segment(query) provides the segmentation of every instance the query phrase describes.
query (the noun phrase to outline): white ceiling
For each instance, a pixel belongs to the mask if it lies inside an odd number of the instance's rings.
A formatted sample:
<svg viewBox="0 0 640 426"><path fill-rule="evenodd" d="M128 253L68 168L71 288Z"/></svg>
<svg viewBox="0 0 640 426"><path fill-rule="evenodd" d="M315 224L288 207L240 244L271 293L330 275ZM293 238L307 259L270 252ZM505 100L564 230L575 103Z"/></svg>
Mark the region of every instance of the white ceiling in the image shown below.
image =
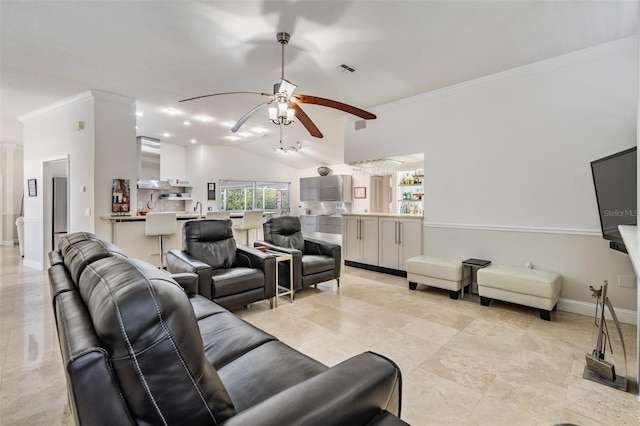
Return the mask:
<svg viewBox="0 0 640 426"><path fill-rule="evenodd" d="M285 77L299 86L297 92L338 100L364 109L469 80L637 34L638 1L294 1L0 1L0 62L1 115L0 142L21 144L21 126L16 117L89 89L116 93L137 99L137 109L145 115L138 118L138 135L160 138L165 142L186 145L192 138L203 144L231 145L302 168L343 162L343 113L311 104L302 107L325 135L324 139L311 138L298 122L284 128L285 147L302 140L303 153L277 156L270 150L279 143L278 128L266 120L266 111L259 112L242 127L250 134L236 141L229 140L229 126L264 99L255 95L226 95L180 104L177 100L204 94L228 91L270 92L280 77L280 46L275 39L276 32L287 31L293 36L286 50ZM344 62L358 70L349 76L335 68ZM169 106L182 112L174 117L161 111ZM203 114L214 120L203 124L192 117ZM264 136L251 132L262 126ZM167 131L172 137L160 136Z"/></svg>

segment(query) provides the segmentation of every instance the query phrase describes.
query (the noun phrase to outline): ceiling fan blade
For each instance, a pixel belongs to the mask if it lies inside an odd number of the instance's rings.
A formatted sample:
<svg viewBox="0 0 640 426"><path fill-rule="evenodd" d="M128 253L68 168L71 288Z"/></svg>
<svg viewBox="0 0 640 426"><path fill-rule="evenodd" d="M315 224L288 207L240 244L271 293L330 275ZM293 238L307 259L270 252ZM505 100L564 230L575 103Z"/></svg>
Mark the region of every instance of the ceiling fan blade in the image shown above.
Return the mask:
<svg viewBox="0 0 640 426"><path fill-rule="evenodd" d="M264 96L268 96L272 97L273 95L268 93L258 92L257 92L235 91L237 92L226 92L203 95L186 99L181 100L178 102L184 102L203 98L222 95L237 94L254 94Z"/></svg>
<svg viewBox="0 0 640 426"><path fill-rule="evenodd" d="M343 103L329 99L308 95L297 94L293 97L297 102L302 103L314 104L318 105L332 108L340 110L354 115L367 120L376 118L376 115L373 114L359 108Z"/></svg>
<svg viewBox="0 0 640 426"><path fill-rule="evenodd" d="M290 101L290 105L294 108L296 116L300 122L309 132L313 137L319 138L323 138L323 135L317 127L308 116L300 107L295 101Z"/></svg>
<svg viewBox="0 0 640 426"><path fill-rule="evenodd" d="M235 133L239 130L242 125L253 115L258 111L263 108L267 106L271 101L272 100L265 102L258 105L252 109L248 112L242 117L238 121L231 129L231 132Z"/></svg>

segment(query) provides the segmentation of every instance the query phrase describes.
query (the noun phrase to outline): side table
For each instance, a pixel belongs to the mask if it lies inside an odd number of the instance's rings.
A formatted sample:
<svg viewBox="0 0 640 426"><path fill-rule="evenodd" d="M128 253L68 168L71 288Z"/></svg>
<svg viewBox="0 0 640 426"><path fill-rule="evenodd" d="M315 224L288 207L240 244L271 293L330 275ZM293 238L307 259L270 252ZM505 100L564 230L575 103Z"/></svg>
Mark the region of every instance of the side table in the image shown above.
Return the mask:
<svg viewBox="0 0 640 426"><path fill-rule="evenodd" d="M279 297L285 296L289 295L292 303L294 298L293 267L293 256L290 254L276 251L272 250L266 250L265 252L272 255L275 259L276 263L275 274L275 307L278 307L278 301ZM289 271L290 275L289 280L289 288L279 285L279 267L280 263L285 261L289 261Z"/></svg>
<svg viewBox="0 0 640 426"><path fill-rule="evenodd" d="M470 280L469 284L472 288L473 280L473 276L474 268L478 269L483 268L491 264L492 261L479 259L471 258L466 260L462 261L462 266L463 270L462 273L462 277L463 283L462 281L461 296L463 299L464 295L464 290L465 286L464 279L464 268L469 266L470 270ZM470 291L471 294L471 288Z"/></svg>

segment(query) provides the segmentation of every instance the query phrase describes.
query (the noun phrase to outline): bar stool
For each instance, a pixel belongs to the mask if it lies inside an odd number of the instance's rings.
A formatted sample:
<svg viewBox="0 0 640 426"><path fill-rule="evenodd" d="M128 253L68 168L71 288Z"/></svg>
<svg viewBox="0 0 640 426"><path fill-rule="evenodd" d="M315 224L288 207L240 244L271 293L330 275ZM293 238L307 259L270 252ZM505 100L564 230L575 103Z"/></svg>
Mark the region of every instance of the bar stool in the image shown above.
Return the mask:
<svg viewBox="0 0 640 426"><path fill-rule="evenodd" d="M206 218L209 219L222 220L226 219L230 219L230 212L225 212L219 211L215 212L211 211L213 212L207 212L206 214Z"/></svg>
<svg viewBox="0 0 640 426"><path fill-rule="evenodd" d="M262 228L263 222L263 210L252 210L250 211L245 211L242 224L233 227L234 230L240 231L244 231L246 234L246 245L249 246L249 231L255 228L256 232L256 239L258 239L258 230Z"/></svg>
<svg viewBox="0 0 640 426"><path fill-rule="evenodd" d="M145 216L146 220L145 232L147 236L159 236L160 254L160 260L161 268L165 270L164 259L163 237L169 235L175 234L177 227L177 216L175 212L150 212Z"/></svg>

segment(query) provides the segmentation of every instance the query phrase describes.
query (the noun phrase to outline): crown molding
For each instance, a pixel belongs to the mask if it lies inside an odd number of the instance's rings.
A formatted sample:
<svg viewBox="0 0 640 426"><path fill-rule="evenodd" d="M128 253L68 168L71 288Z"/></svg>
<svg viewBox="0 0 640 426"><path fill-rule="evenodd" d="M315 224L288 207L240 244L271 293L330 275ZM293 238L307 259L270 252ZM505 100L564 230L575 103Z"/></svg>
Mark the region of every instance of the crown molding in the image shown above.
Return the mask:
<svg viewBox="0 0 640 426"><path fill-rule="evenodd" d="M135 103L135 99L111 93L92 90L88 90L81 93L61 100L49 105L19 116L17 118L20 122L24 122L39 116L48 114L61 108L73 106L86 101L96 99L102 101L117 103L127 105L131 105Z"/></svg>
<svg viewBox="0 0 640 426"><path fill-rule="evenodd" d="M47 114L52 112L60 108L65 107L76 105L80 103L84 102L93 98L91 91L86 91L79 94L61 100L49 105L19 116L17 118L20 122L24 122L39 116Z"/></svg>

